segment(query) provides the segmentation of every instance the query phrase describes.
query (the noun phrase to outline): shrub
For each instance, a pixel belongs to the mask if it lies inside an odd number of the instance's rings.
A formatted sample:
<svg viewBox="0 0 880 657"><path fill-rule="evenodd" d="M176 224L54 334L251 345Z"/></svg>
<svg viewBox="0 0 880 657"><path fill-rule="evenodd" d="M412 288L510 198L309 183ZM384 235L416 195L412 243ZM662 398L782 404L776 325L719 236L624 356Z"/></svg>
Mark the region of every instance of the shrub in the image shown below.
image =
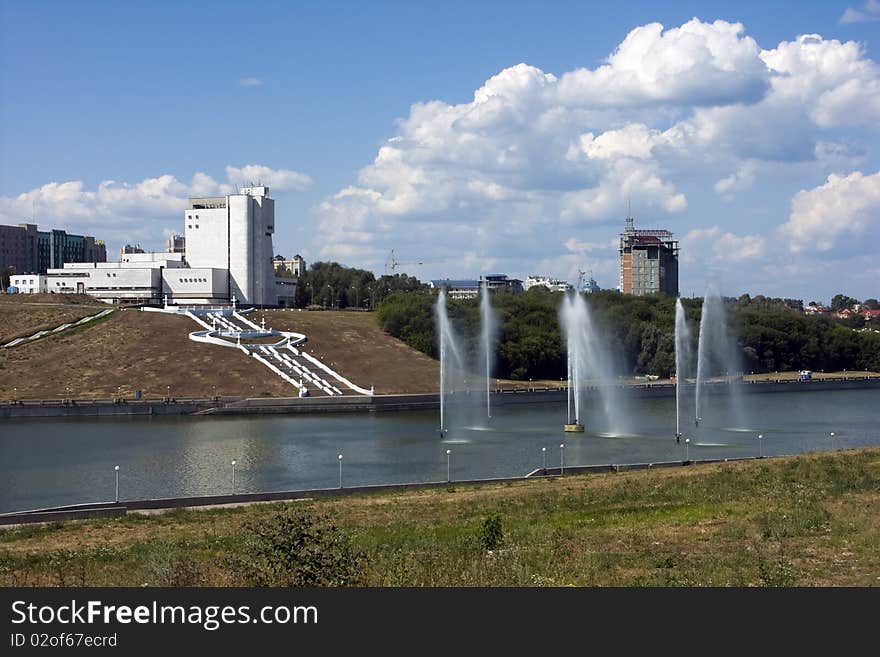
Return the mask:
<svg viewBox="0 0 880 657"><path fill-rule="evenodd" d="M245 538L242 553L231 558L234 570L250 586L294 586L303 587L326 586L350 586L363 583L364 554L356 549L347 535L333 524L327 515L313 515L305 510L286 509L260 521L243 523Z"/></svg>
<svg viewBox="0 0 880 657"><path fill-rule="evenodd" d="M481 526L479 535L481 547L485 550L494 550L503 543L504 537L501 518L499 514L495 513L486 517Z"/></svg>

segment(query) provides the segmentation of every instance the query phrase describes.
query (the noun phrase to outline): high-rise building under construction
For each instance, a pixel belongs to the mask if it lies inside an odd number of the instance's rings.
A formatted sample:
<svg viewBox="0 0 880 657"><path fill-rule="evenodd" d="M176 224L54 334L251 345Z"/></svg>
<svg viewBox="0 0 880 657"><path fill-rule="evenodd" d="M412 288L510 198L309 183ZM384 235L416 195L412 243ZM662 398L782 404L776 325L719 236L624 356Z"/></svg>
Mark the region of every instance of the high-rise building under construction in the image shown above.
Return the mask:
<svg viewBox="0 0 880 657"><path fill-rule="evenodd" d="M644 295L661 292L671 296L679 296L678 267L679 245L669 230L635 230L633 217L629 214L626 219L626 228L620 235L619 258L619 287L623 294Z"/></svg>

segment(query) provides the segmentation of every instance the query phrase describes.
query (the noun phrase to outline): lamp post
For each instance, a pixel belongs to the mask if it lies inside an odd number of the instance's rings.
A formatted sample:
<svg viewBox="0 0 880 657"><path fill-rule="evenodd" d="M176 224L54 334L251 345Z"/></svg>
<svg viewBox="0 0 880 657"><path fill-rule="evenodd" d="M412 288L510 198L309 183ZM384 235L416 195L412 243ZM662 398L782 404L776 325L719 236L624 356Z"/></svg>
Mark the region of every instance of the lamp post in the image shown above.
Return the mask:
<svg viewBox="0 0 880 657"><path fill-rule="evenodd" d="M170 392L170 385L167 385L166 388L167 396L167 398L170 402L171 397Z"/></svg>
<svg viewBox="0 0 880 657"><path fill-rule="evenodd" d="M119 501L119 471L120 469L118 465L114 465L115 477L115 502L118 503Z"/></svg>
<svg viewBox="0 0 880 657"><path fill-rule="evenodd" d="M686 455L685 462L689 462L689 447L690 439L686 437L685 441L686 451Z"/></svg>
<svg viewBox="0 0 880 657"><path fill-rule="evenodd" d="M451 449L446 449L447 461L447 483L451 483Z"/></svg>
<svg viewBox="0 0 880 657"><path fill-rule="evenodd" d="M564 443L560 443L560 475L564 475L564 450L565 446Z"/></svg>
<svg viewBox="0 0 880 657"><path fill-rule="evenodd" d="M763 458L763 449L762 445L763 441L763 434L759 434L758 436L759 446L759 458Z"/></svg>
<svg viewBox="0 0 880 657"><path fill-rule="evenodd" d="M236 461L234 458L231 462L231 493L234 494L235 492L235 471Z"/></svg>
<svg viewBox="0 0 880 657"><path fill-rule="evenodd" d="M542 447L542 468L545 475L546 473L546 447Z"/></svg>
<svg viewBox="0 0 880 657"><path fill-rule="evenodd" d="M339 472L339 488L342 489L343 487L343 467L342 463L343 459L343 454L338 454Z"/></svg>

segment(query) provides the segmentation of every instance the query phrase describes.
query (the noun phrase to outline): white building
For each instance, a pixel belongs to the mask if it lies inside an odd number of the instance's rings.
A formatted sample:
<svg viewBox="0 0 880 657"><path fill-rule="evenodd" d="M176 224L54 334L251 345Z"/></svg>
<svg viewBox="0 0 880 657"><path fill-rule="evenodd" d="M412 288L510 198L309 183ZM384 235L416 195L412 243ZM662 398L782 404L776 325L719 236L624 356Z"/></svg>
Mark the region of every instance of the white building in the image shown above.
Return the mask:
<svg viewBox="0 0 880 657"><path fill-rule="evenodd" d="M533 287L539 286L544 287L551 291L558 292L567 292L574 287L567 282L557 279L544 276L529 275L525 280L523 288L527 291Z"/></svg>
<svg viewBox="0 0 880 657"><path fill-rule="evenodd" d="M208 198L191 198L185 213L185 227L186 259L191 267L204 267L228 270L229 274L227 299L234 297L241 303L260 305L276 305L272 239L274 231L274 200L270 198L268 186L243 187L239 194Z"/></svg>
<svg viewBox="0 0 880 657"><path fill-rule="evenodd" d="M19 293L29 294L38 293L43 293L47 292L47 279L46 275L40 274L20 274L10 276L10 287L16 287Z"/></svg>
<svg viewBox="0 0 880 657"><path fill-rule="evenodd" d="M63 269L49 269L47 275L47 290L58 293L86 293L111 303L162 303L166 301L193 304L228 304L234 299L244 305L278 305L279 297L272 260L272 236L274 232L274 200L270 198L268 187L245 187L239 193L220 197L190 199L184 214L186 253L122 253L119 262L97 263L65 263ZM281 290L287 298L291 293L288 288Z"/></svg>

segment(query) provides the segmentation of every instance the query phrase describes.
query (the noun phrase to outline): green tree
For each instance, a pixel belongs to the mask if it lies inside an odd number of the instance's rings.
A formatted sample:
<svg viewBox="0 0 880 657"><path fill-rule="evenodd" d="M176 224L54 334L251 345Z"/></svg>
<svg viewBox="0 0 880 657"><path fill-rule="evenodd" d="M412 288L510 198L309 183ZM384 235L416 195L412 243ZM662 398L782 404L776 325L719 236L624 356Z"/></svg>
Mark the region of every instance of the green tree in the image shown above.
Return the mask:
<svg viewBox="0 0 880 657"><path fill-rule="evenodd" d="M830 309L835 312L845 309L852 309L855 305L859 303L857 299L841 294L837 294L832 299Z"/></svg>

